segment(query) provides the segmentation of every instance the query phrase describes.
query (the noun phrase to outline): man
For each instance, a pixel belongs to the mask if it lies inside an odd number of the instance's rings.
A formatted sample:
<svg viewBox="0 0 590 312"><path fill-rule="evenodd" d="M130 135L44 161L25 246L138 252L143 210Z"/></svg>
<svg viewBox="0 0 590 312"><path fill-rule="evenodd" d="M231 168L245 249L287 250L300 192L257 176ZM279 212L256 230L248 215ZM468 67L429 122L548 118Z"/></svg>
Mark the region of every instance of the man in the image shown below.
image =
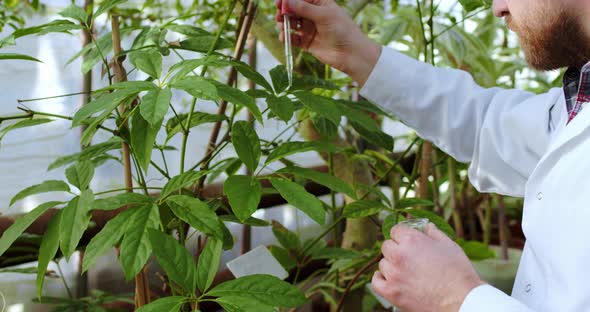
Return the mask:
<svg viewBox="0 0 590 312"><path fill-rule="evenodd" d="M460 248L431 224L425 234L399 225L391 230L392 239L383 244L384 259L372 279L373 289L405 312L420 311L484 312L493 311L590 311L590 272L587 268L590 263L590 247L584 240L589 235L590 205L587 196L590 183L587 178L590 167L590 108L583 107L590 99L590 0L494 0L493 10L496 16L505 18L507 24L519 37L527 59L532 67L542 70L570 67L564 79L564 89L556 88L541 96L519 90L485 89L477 85L467 73L458 70L438 68L417 61L386 47L381 47L365 36L343 10L332 0L284 0L288 13L299 19L301 23L292 38L294 44L310 52L320 60L348 74L362 87L361 94L397 117L459 161L470 162L469 178L479 191L525 197L522 226L527 239L511 298L481 281ZM277 21L281 27L282 17L278 12Z"/></svg>

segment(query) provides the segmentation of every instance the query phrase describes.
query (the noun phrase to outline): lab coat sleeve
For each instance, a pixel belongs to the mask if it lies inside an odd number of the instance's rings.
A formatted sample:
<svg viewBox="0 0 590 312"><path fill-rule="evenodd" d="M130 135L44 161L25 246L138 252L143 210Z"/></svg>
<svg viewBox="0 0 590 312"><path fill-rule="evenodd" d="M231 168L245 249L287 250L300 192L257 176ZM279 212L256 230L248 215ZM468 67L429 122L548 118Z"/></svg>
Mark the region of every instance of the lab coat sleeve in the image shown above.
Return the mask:
<svg viewBox="0 0 590 312"><path fill-rule="evenodd" d="M485 284L477 287L470 291L461 306L459 312L495 312L499 311L506 312L535 312L529 308L518 300L507 295L501 291L489 285Z"/></svg>
<svg viewBox="0 0 590 312"><path fill-rule="evenodd" d="M377 63L360 92L362 96L376 104L416 131L419 136L432 142L442 150L461 162L471 162L468 174L473 185L481 192L491 192L522 197L526 181L548 146L550 133L550 112L562 93L556 88L545 94L539 95L523 91L498 88L484 88L477 85L469 74L463 71L449 68L438 68L411 58L388 47L383 47L381 55Z"/></svg>

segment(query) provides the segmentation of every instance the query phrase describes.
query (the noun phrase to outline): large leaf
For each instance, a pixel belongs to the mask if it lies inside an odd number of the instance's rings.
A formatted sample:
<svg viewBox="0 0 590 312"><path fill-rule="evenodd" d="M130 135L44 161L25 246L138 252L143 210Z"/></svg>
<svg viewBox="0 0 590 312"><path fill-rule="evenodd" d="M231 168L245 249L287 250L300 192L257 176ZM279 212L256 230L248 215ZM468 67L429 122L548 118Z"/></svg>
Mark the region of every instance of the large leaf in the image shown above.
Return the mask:
<svg viewBox="0 0 590 312"><path fill-rule="evenodd" d="M303 178L308 179L317 183L325 186L337 192L343 193L353 198L357 197L355 192L353 188L348 184L339 178L326 173L325 173L310 169L292 166L279 169L278 173L287 173L295 175Z"/></svg>
<svg viewBox="0 0 590 312"><path fill-rule="evenodd" d="M215 39L215 35L200 35L202 36L192 37L187 39L180 42L180 49L183 49L192 51L205 53L209 51L210 48L213 44ZM215 47L214 50L218 50L222 49L231 48L233 47L233 43L225 38L220 38Z"/></svg>
<svg viewBox="0 0 590 312"><path fill-rule="evenodd" d="M151 203L151 199L147 196L142 194L136 193L122 193L107 198L99 199L95 200L93 204L92 209L99 210L114 210L126 206Z"/></svg>
<svg viewBox="0 0 590 312"><path fill-rule="evenodd" d="M53 33L57 32L68 33L73 30L78 30L83 28L82 26L72 22L68 20L59 19L48 23L27 28L23 28L17 29L14 33L0 41L0 48L4 47L8 45L14 45L16 39L26 36L37 34L37 35L41 35L49 33Z"/></svg>
<svg viewBox="0 0 590 312"><path fill-rule="evenodd" d="M434 204L431 200L418 198L403 198L405 199L401 199L395 203L394 202L396 210L397 209L401 209L416 206L433 206Z"/></svg>
<svg viewBox="0 0 590 312"><path fill-rule="evenodd" d="M45 275L49 263L55 256L59 247L60 236L60 229L61 209L54 216L49 223L46 231L43 236L43 239L40 246L38 259L36 283L36 289L38 298L41 298Z"/></svg>
<svg viewBox="0 0 590 312"><path fill-rule="evenodd" d="M394 146L394 142L393 137L380 130L381 129L375 130L370 130L365 127L366 124L362 124L352 121L350 123L355 130L365 139L370 143L380 147L388 151L393 151Z"/></svg>
<svg viewBox="0 0 590 312"><path fill-rule="evenodd" d="M459 0L459 2L467 12L470 12L482 7L486 6L486 2L483 0Z"/></svg>
<svg viewBox="0 0 590 312"><path fill-rule="evenodd" d="M10 206L11 206L18 201L31 195L49 192L69 192L70 188L68 184L62 181L54 180L48 180L36 185L31 186L23 190L18 193L12 198L10 202Z"/></svg>
<svg viewBox="0 0 590 312"><path fill-rule="evenodd" d="M88 189L90 183L94 175L94 165L92 162L83 160L85 161L80 161L68 168L66 170L65 174L69 182L80 190L84 190Z"/></svg>
<svg viewBox="0 0 590 312"><path fill-rule="evenodd" d="M132 119L131 136L131 144L135 155L142 169L146 172L148 170L154 145L158 133L161 127L161 123L152 126L145 120L141 114L134 114Z"/></svg>
<svg viewBox="0 0 590 312"><path fill-rule="evenodd" d="M16 129L35 126L47 123L54 121L50 119L26 119L17 122L0 130L0 141L3 139L6 134Z"/></svg>
<svg viewBox="0 0 590 312"><path fill-rule="evenodd" d="M230 87L225 84L220 83L214 80L210 80L216 87L219 96L224 100L230 103L238 105L245 106L253 115L260 123L263 123L262 115L259 109L256 105L255 99L247 93L235 88Z"/></svg>
<svg viewBox="0 0 590 312"><path fill-rule="evenodd" d="M223 228L219 225L221 224L215 212L211 210L207 204L197 199L182 195L176 195L168 198L167 202L169 205L172 211L177 217L190 225L194 228L206 234L221 240L223 239Z"/></svg>
<svg viewBox="0 0 590 312"><path fill-rule="evenodd" d="M109 151L117 149L120 149L122 145L120 137L113 137L106 142L86 147L81 152L57 158L55 161L50 164L47 170L52 170L66 165L79 160L86 160L91 159L95 157L100 157L104 156Z"/></svg>
<svg viewBox="0 0 590 312"><path fill-rule="evenodd" d="M330 98L319 96L307 91L298 91L293 94L301 101L301 103L305 106L310 110L332 121L335 125L339 125L341 117L341 112L336 101Z"/></svg>
<svg viewBox="0 0 590 312"><path fill-rule="evenodd" d="M273 91L272 87L266 79L252 67L245 63L237 60L231 61L231 64L237 70L245 77L251 80L262 87L271 92Z"/></svg>
<svg viewBox="0 0 590 312"><path fill-rule="evenodd" d="M106 0L101 3L101 4L97 9L94 15L95 18L109 11L118 5L127 2L127 0Z"/></svg>
<svg viewBox="0 0 590 312"><path fill-rule="evenodd" d="M193 112L191 116L191 120L189 125L189 129L207 123L212 123L224 120L228 118L222 115L205 113L201 112ZM167 141L177 134L182 132L184 126L186 126L186 121L188 117L188 114L182 114L169 119L166 125Z"/></svg>
<svg viewBox="0 0 590 312"><path fill-rule="evenodd" d="M326 152L336 152L337 148L333 144L326 142L299 142L287 142L272 150L272 151L268 156L265 162L267 164L293 154L311 151Z"/></svg>
<svg viewBox="0 0 590 312"><path fill-rule="evenodd" d="M64 202L53 201L42 204L38 206L30 212L23 216L15 220L14 224L7 229L0 238L0 257L31 224L48 210L57 206Z"/></svg>
<svg viewBox="0 0 590 312"><path fill-rule="evenodd" d="M169 74L175 72L169 80L170 83L173 84L180 80L184 78L190 73L197 75L198 74L194 71L198 68L202 66L223 67L227 67L229 63L225 60L221 59L219 55L211 55L196 59L190 59L182 61L173 65L169 70Z"/></svg>
<svg viewBox="0 0 590 312"><path fill-rule="evenodd" d="M282 247L271 245L269 249L271 253L284 268L285 270L289 271L294 268L296 267L297 263L292 254L286 249Z"/></svg>
<svg viewBox="0 0 590 312"><path fill-rule="evenodd" d="M301 247L301 242L299 236L294 232L290 231L278 222L273 220L272 223L272 231L274 235L282 246L286 249L292 251L298 251Z"/></svg>
<svg viewBox="0 0 590 312"><path fill-rule="evenodd" d="M273 83L274 89L276 94L279 94L287 90L289 83L287 71L284 65L279 65L271 69L269 73L271 77L271 79Z"/></svg>
<svg viewBox="0 0 590 312"><path fill-rule="evenodd" d="M223 189L224 194L226 195L230 204L232 210L238 219L242 222L246 221L257 209L261 199L262 188L259 182L254 176L232 175L225 181Z"/></svg>
<svg viewBox="0 0 590 312"><path fill-rule="evenodd" d="M232 215L220 215L219 219L225 222L239 223L255 227L265 227L271 225L269 222L264 220L251 217L243 221L239 220L236 216Z"/></svg>
<svg viewBox="0 0 590 312"><path fill-rule="evenodd" d="M219 268L221 258L223 243L222 241L215 239L209 239L202 252L199 257L197 269L197 283L198 287L201 292L206 292L212 284L215 277Z"/></svg>
<svg viewBox="0 0 590 312"><path fill-rule="evenodd" d="M215 301L223 307L224 311L229 312L272 312L276 311L274 308L259 301L255 299L247 297L233 296L223 296L215 299Z"/></svg>
<svg viewBox="0 0 590 312"><path fill-rule="evenodd" d="M178 24L168 24L163 27L173 32L179 33L185 35L189 37L193 37L201 35L206 35L210 34L209 32L201 28L193 26L194 25Z"/></svg>
<svg viewBox="0 0 590 312"><path fill-rule="evenodd" d="M94 264L98 257L105 253L119 242L123 236L131 219L136 212L136 209L129 209L120 213L114 218L110 220L96 236L94 236L85 249L82 269L84 273Z"/></svg>
<svg viewBox="0 0 590 312"><path fill-rule="evenodd" d="M273 276L256 274L243 277L220 284L206 294L219 297L234 296L252 298L268 305L279 307L298 307L306 302L306 297L298 288Z"/></svg>
<svg viewBox="0 0 590 312"><path fill-rule="evenodd" d="M239 157L246 166L251 172L254 172L258 166L261 154L260 140L253 127L252 123L245 121L236 121L232 128L232 142Z"/></svg>
<svg viewBox="0 0 590 312"><path fill-rule="evenodd" d="M457 242L458 244L463 250L470 260L475 261L479 261L487 259L496 257L495 252L482 242L474 241L466 241L462 239L458 239Z"/></svg>
<svg viewBox="0 0 590 312"><path fill-rule="evenodd" d="M160 77L162 69L162 56L157 49L153 49L136 51L129 54L129 59L132 64L138 69L147 74L152 78L157 79Z"/></svg>
<svg viewBox="0 0 590 312"><path fill-rule="evenodd" d="M455 233L453 229L443 218L436 214L432 212L426 210L412 209L399 209L400 212L405 212L416 218L425 218L427 219L448 236L451 238L455 238Z"/></svg>
<svg viewBox="0 0 590 312"><path fill-rule="evenodd" d="M197 284L197 272L196 265L192 257L184 246L181 246L178 241L171 236L161 232L161 231L151 229L148 232L149 239L152 246L157 246L157 248L153 248L153 253L161 267L162 267L168 276L169 279L182 287L187 294L192 294L195 292Z"/></svg>
<svg viewBox="0 0 590 312"><path fill-rule="evenodd" d="M127 280L131 280L144 266L152 252L152 247L149 241L147 234L148 229L154 229L158 228L160 224L159 209L157 205L152 204L134 208L135 212L131 217L127 226L121 246L120 260Z"/></svg>
<svg viewBox="0 0 590 312"><path fill-rule="evenodd" d="M270 180L273 186L287 202L302 211L312 219L321 225L325 223L325 213L322 202L316 197L306 191L304 187L296 183L280 178L271 178Z"/></svg>
<svg viewBox="0 0 590 312"><path fill-rule="evenodd" d="M142 99L140 106L140 112L144 119L152 126L157 126L161 125L168 110L172 94L171 90L168 88L163 89L157 89L149 91Z"/></svg>
<svg viewBox="0 0 590 312"><path fill-rule="evenodd" d="M278 97L274 95L269 95L266 99L268 106L272 113L285 122L289 122L291 119L295 110L295 106L293 102L286 96Z"/></svg>
<svg viewBox="0 0 590 312"><path fill-rule="evenodd" d="M197 76L189 76L172 84L171 87L177 89L183 90L188 93L194 97L207 100L211 100L215 101L219 99L218 91L215 85L208 81L204 78Z"/></svg>
<svg viewBox="0 0 590 312"><path fill-rule="evenodd" d="M60 233L60 245L62 252L67 260L74 253L82 236L89 225L91 217L89 213L94 199L93 191L88 189L84 191L77 197L73 198L63 210L61 214Z"/></svg>
<svg viewBox="0 0 590 312"><path fill-rule="evenodd" d="M67 7L62 11L59 14L64 17L69 18L71 18L81 22L85 24L88 18L88 17L85 10L78 6L74 4L71 4L71 5Z"/></svg>
<svg viewBox="0 0 590 312"><path fill-rule="evenodd" d="M380 201L368 200L359 200L349 204L344 207L343 212L343 216L350 218L358 218L365 217L379 213L382 210L386 208Z"/></svg>
<svg viewBox="0 0 590 312"><path fill-rule="evenodd" d="M201 171L189 171L174 177L169 180L162 190L160 195L160 199L165 199L169 195L178 190L191 185L197 181L207 172Z"/></svg>
<svg viewBox="0 0 590 312"><path fill-rule="evenodd" d="M11 53L0 53L0 60L26 60L30 61L41 62L41 61L33 57L27 55Z"/></svg>
<svg viewBox="0 0 590 312"><path fill-rule="evenodd" d="M100 112L109 113L116 109L119 104L129 97L135 95L140 92L140 90L134 89L122 89L114 92L106 94L87 104L81 107L74 115L72 123L72 127L80 126L85 122L93 115Z"/></svg>
<svg viewBox="0 0 590 312"><path fill-rule="evenodd" d="M136 310L136 312L180 312L180 309L184 303L189 301L189 298L180 296L171 296L167 297L160 298L148 304L143 306Z"/></svg>
<svg viewBox="0 0 590 312"><path fill-rule="evenodd" d="M359 257L361 254L353 250L335 247L326 247L319 249L315 250L312 254L312 259L350 259Z"/></svg>

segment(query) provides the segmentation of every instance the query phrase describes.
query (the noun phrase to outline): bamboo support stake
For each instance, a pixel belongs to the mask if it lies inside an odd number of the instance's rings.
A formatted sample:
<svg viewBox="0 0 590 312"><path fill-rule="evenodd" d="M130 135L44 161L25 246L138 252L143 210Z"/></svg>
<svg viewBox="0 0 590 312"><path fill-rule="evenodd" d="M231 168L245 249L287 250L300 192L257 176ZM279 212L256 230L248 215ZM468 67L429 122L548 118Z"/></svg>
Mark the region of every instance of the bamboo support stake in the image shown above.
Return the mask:
<svg viewBox="0 0 590 312"><path fill-rule="evenodd" d="M113 14L112 19L112 38L114 55L113 62L113 66L116 82L122 82L127 80L127 76L124 68L121 63L119 58L122 52L119 21L119 17ZM144 268L135 276L135 309L139 308L149 303L150 301L150 292L146 269ZM122 149L125 180L125 185L128 192L133 192L133 180L131 166L130 148L127 142L122 142ZM124 112L125 108L120 106L119 110ZM127 127L127 122L122 126Z"/></svg>

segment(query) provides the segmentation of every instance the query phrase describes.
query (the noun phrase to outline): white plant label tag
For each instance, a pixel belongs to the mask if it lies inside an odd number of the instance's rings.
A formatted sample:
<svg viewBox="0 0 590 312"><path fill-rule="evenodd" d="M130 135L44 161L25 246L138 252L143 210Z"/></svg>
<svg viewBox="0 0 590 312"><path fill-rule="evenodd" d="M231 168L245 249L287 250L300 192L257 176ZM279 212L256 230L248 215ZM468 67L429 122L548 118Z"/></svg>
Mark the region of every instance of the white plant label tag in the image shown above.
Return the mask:
<svg viewBox="0 0 590 312"><path fill-rule="evenodd" d="M394 306L388 301L384 298L374 292L370 283L368 283L367 285L366 283L366 288L380 303L384 308L389 309L393 308Z"/></svg>
<svg viewBox="0 0 590 312"><path fill-rule="evenodd" d="M257 274L265 274L272 275L282 280L288 277L288 273L265 246L258 246L250 251L226 263L228 268L236 278L239 278L245 276Z"/></svg>

